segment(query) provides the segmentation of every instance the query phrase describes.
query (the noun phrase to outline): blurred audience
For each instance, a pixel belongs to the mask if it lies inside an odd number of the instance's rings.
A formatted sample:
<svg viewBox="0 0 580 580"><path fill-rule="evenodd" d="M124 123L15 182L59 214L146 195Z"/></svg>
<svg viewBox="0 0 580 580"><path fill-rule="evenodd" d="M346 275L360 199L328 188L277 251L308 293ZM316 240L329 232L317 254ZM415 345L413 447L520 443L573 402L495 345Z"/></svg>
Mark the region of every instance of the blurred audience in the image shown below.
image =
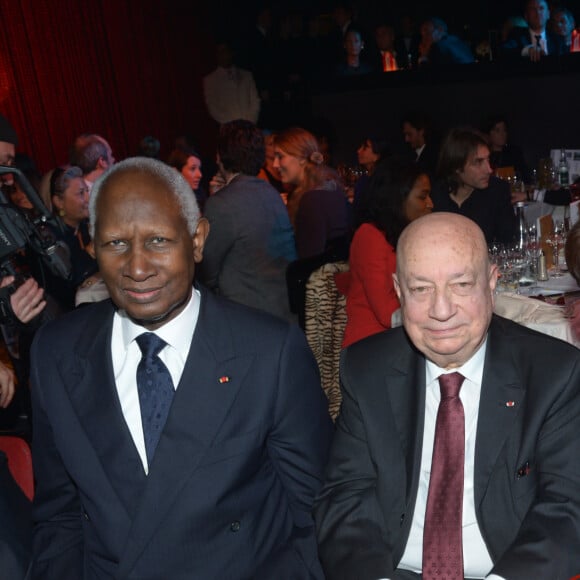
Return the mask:
<svg viewBox="0 0 580 580"><path fill-rule="evenodd" d="M506 117L502 115L495 115L488 118L483 127L483 132L487 135L490 149L490 164L493 171L502 168L513 168L514 172L514 177L523 181L527 184L531 183L532 177L531 172L525 159L522 149L516 144L510 141L509 136L509 125Z"/></svg>
<svg viewBox="0 0 580 580"><path fill-rule="evenodd" d="M565 52L571 52L572 37L572 33L576 26L574 16L571 11L563 6L559 6L552 10L550 19L548 24L551 31L563 38L564 43L566 48Z"/></svg>
<svg viewBox="0 0 580 580"><path fill-rule="evenodd" d="M348 202L339 177L336 171L324 164L324 159L316 139L312 133L300 127L294 127L282 131L276 134L274 139L275 155L274 167L279 171L281 181L291 186L293 190L289 193L287 207L291 222L294 227L298 257L305 258L319 255L333 250L338 245L345 249L349 231L347 208Z"/></svg>
<svg viewBox="0 0 580 580"><path fill-rule="evenodd" d="M508 183L494 176L490 163L490 151L486 136L471 127L455 127L450 130L443 141L441 147L437 173L438 179L433 186L432 197L435 211L445 211L458 213L475 221L483 231L487 242L511 243L514 239L516 228L515 214L511 204L511 191Z"/></svg>
<svg viewBox="0 0 580 580"><path fill-rule="evenodd" d="M291 319L285 276L288 264L296 259L293 230L285 207L277 190L264 180L256 177L264 162L265 151L264 138L261 130L249 121L239 120L221 125L218 141L217 156L219 169L224 185L207 200L205 214L210 224L211 233L206 241L203 259L199 269L199 278L214 292L232 300L270 313L285 319Z"/></svg>
<svg viewBox="0 0 580 580"><path fill-rule="evenodd" d="M89 234L88 221L89 214L88 210L89 192L85 182L81 168L74 166L63 168L56 168L51 175L51 196L53 211L61 225L60 235L69 249L72 269L70 279L66 280L55 279L54 282L57 286L53 293L65 311L74 309L76 292L79 287L84 284L89 286L100 279L97 263L92 254L92 241Z"/></svg>
<svg viewBox="0 0 580 580"><path fill-rule="evenodd" d="M92 133L83 133L76 138L71 147L69 154L69 161L70 165L79 167L82 171L82 175L88 190L89 195L94 181L106 171L115 161L111 147L107 141L100 135Z"/></svg>
<svg viewBox="0 0 580 580"><path fill-rule="evenodd" d="M509 33L508 37L502 46L502 51L505 57L510 58L524 57L533 62L538 62L543 56L564 54L566 50L564 39L546 28L551 14L546 0L524 0L524 18L527 24L527 28L519 27L513 27Z"/></svg>
<svg viewBox="0 0 580 580"><path fill-rule="evenodd" d="M436 136L432 128L432 121L428 115L419 111L410 111L403 116L401 126L404 139L410 150L409 153L418 165L421 170L433 178L435 174L439 152L439 147Z"/></svg>
<svg viewBox="0 0 580 580"><path fill-rule="evenodd" d="M373 66L368 62L361 58L361 54L365 47L361 32L353 28L346 31L344 42L344 58L337 64L335 72L338 77L348 77L369 74L375 71Z"/></svg>
<svg viewBox="0 0 580 580"><path fill-rule="evenodd" d="M347 298L347 321L342 346L345 347L363 338L390 328L393 313L400 307L393 283L393 277L396 267L396 246L399 236L406 225L415 219L430 212L433 206L430 196L430 177L408 158L390 158L380 164L370 180L367 192L358 207L355 219L355 231L350 248L348 272L336 275L337 287Z"/></svg>
<svg viewBox="0 0 580 580"><path fill-rule="evenodd" d="M182 145L173 149L168 158L167 164L176 169L186 180L190 186L197 200L201 212L203 213L208 194L201 185L201 180L203 176L201 169L202 165L201 158L199 154L192 146Z"/></svg>
<svg viewBox="0 0 580 580"><path fill-rule="evenodd" d="M421 66L446 66L454 64L466 64L475 62L475 57L469 45L458 37L454 35L449 34L446 22L436 16L423 21L420 28L421 34L421 42L419 46L419 57L418 61Z"/></svg>
<svg viewBox="0 0 580 580"><path fill-rule="evenodd" d="M251 71L240 68L234 62L234 51L228 42L219 42L216 47L216 57L217 67L203 78L203 90L205 101L209 114L217 123L221 124L238 119L244 119L256 123L260 112L260 101L254 77Z"/></svg>

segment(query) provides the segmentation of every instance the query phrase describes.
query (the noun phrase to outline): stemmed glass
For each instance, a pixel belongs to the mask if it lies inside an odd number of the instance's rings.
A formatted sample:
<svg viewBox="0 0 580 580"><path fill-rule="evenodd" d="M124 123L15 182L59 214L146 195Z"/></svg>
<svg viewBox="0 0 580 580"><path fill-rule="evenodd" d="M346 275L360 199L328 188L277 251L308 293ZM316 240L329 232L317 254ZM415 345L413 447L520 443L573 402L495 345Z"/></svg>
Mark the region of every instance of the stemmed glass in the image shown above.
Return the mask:
<svg viewBox="0 0 580 580"><path fill-rule="evenodd" d="M560 266L560 253L566 238L566 231L564 222L558 219L554 224L554 228L551 237L547 240L548 244L552 247L553 253L554 268L550 273L550 277L561 277L564 275Z"/></svg>

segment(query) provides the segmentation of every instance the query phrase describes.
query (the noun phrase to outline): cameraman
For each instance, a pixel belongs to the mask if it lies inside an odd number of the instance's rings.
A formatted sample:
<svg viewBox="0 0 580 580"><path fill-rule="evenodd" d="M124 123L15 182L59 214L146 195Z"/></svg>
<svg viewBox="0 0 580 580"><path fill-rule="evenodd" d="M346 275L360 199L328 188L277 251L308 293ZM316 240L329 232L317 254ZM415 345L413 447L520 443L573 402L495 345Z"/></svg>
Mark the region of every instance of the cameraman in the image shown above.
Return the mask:
<svg viewBox="0 0 580 580"><path fill-rule="evenodd" d="M0 361L0 408L8 407L14 396L16 383L27 386L28 376L28 348L35 330L44 320L45 316L38 315L45 310L47 302L44 295L44 291L33 277L28 277L15 289L16 281L14 275L0 277L0 326L6 342L6 336L16 336L18 340L17 351L9 348L13 345L6 344L14 371ZM17 143L17 135L11 124L4 116L0 115L0 165L13 167L15 158L15 147ZM28 412L27 393L23 390L20 405L13 404L9 413L3 412L0 416L0 428L13 423L15 418L11 415ZM0 174L0 188L7 190L15 186L12 173Z"/></svg>

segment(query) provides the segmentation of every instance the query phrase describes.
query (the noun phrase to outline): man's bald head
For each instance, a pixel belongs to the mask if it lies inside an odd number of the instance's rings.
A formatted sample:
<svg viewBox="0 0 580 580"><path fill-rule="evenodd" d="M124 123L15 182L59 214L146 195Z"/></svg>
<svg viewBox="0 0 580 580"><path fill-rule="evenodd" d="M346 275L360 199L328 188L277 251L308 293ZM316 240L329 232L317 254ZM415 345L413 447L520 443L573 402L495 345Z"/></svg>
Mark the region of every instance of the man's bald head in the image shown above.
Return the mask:
<svg viewBox="0 0 580 580"><path fill-rule="evenodd" d="M404 325L410 338L418 349L428 358L443 368L460 366L472 356L484 341L493 311L493 297L497 276L496 266L490 266L485 238L482 231L472 220L453 213L438 212L415 220L403 231L397 246L397 273L395 277L395 286L401 302Z"/></svg>

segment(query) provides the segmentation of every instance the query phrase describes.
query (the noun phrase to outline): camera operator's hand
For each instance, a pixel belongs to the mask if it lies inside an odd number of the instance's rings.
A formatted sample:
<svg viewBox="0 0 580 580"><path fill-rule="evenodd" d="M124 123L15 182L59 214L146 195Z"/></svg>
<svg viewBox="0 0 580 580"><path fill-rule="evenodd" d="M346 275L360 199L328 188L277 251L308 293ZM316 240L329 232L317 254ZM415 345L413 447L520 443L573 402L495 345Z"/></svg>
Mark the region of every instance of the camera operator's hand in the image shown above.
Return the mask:
<svg viewBox="0 0 580 580"><path fill-rule="evenodd" d="M9 405L14 395L15 389L15 376L11 369L0 362L0 407L5 408Z"/></svg>
<svg viewBox="0 0 580 580"><path fill-rule="evenodd" d="M30 321L42 311L46 305L44 298L44 291L33 278L28 278L25 282L14 291L10 296L10 305L15 315L22 323L26 323ZM4 277L0 282L0 288L6 287L15 281L13 276Z"/></svg>

